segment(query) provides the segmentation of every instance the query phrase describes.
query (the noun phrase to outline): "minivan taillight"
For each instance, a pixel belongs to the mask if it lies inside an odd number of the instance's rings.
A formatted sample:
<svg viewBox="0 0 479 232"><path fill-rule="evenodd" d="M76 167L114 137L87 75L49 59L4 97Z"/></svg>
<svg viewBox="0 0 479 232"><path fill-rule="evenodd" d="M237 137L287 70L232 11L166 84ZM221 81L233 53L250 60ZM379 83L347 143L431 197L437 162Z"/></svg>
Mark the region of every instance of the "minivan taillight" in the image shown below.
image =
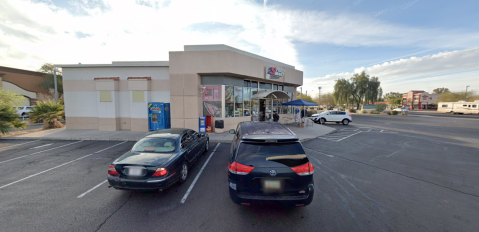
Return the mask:
<svg viewBox="0 0 479 232"><path fill-rule="evenodd" d="M229 171L234 174L242 175L246 175L251 172L254 168L254 167L247 166L242 164L238 163L236 161L230 164L229 165Z"/></svg>
<svg viewBox="0 0 479 232"><path fill-rule="evenodd" d="M108 173L109 175L118 176L119 174L116 170L114 165L110 165L108 169Z"/></svg>
<svg viewBox="0 0 479 232"><path fill-rule="evenodd" d="M293 167L291 167L292 170L299 175L310 175L314 173L314 166L309 162L307 163L299 166Z"/></svg>

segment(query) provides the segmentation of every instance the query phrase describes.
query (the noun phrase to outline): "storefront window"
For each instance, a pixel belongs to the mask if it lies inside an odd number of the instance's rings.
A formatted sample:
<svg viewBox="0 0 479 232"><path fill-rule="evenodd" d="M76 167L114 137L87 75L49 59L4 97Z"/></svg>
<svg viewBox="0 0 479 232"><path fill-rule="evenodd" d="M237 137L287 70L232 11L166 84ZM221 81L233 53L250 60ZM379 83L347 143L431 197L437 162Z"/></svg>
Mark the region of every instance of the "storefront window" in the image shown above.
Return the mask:
<svg viewBox="0 0 479 232"><path fill-rule="evenodd" d="M246 81L245 79L244 83L244 87L251 87L251 82L250 81Z"/></svg>
<svg viewBox="0 0 479 232"><path fill-rule="evenodd" d="M253 82L253 80L251 83L251 87L254 88L258 88L258 82Z"/></svg>
<svg viewBox="0 0 479 232"><path fill-rule="evenodd" d="M260 87L258 88L268 90L272 90L272 84L270 83L266 83L260 82Z"/></svg>
<svg viewBox="0 0 479 232"><path fill-rule="evenodd" d="M243 115L243 87L234 86L234 99L235 104L234 109L235 109L234 113L234 117L242 117Z"/></svg>
<svg viewBox="0 0 479 232"><path fill-rule="evenodd" d="M205 86L204 85L205 89L203 93L203 116L209 115L213 115L215 117L222 117L222 99L221 86L219 85L217 86Z"/></svg>
<svg viewBox="0 0 479 232"><path fill-rule="evenodd" d="M278 90L278 85L274 84L273 85L273 90Z"/></svg>
<svg viewBox="0 0 479 232"><path fill-rule="evenodd" d="M243 116L251 116L251 88L247 87L243 88L243 95L244 105Z"/></svg>
<svg viewBox="0 0 479 232"><path fill-rule="evenodd" d="M259 101L258 99L254 99L251 101L252 105L252 116L257 118L258 120L259 118Z"/></svg>
<svg viewBox="0 0 479 232"><path fill-rule="evenodd" d="M225 118L234 117L234 86L225 86Z"/></svg>

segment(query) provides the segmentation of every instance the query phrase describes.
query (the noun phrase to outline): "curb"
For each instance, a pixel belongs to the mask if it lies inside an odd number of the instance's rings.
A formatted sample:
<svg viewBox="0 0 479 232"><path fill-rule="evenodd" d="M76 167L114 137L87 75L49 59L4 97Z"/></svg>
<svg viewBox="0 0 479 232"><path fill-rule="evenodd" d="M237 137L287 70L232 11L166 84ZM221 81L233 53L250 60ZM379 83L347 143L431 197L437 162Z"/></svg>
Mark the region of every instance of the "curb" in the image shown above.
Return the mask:
<svg viewBox="0 0 479 232"><path fill-rule="evenodd" d="M139 140L140 139L132 139L112 138L63 138L65 137L59 138L58 138L38 137L1 137L0 140L4 140L2 139L9 140L74 140L93 141L135 141L135 142Z"/></svg>

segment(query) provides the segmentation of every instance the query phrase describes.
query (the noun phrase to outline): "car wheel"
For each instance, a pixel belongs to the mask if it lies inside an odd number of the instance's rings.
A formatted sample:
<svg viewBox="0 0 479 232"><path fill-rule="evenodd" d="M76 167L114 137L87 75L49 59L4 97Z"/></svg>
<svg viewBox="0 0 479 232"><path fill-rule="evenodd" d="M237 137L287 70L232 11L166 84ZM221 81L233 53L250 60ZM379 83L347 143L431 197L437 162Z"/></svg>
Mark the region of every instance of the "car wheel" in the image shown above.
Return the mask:
<svg viewBox="0 0 479 232"><path fill-rule="evenodd" d="M323 118L320 119L320 124L323 124L327 121Z"/></svg>
<svg viewBox="0 0 479 232"><path fill-rule="evenodd" d="M188 166L186 162L185 161L182 165L180 172L179 183L181 184L185 182L188 176Z"/></svg>
<svg viewBox="0 0 479 232"><path fill-rule="evenodd" d="M348 125L349 124L349 120L347 119L343 119L342 124L344 125Z"/></svg>
<svg viewBox="0 0 479 232"><path fill-rule="evenodd" d="M206 145L204 151L204 153L207 153L209 149L209 141L207 138Z"/></svg>

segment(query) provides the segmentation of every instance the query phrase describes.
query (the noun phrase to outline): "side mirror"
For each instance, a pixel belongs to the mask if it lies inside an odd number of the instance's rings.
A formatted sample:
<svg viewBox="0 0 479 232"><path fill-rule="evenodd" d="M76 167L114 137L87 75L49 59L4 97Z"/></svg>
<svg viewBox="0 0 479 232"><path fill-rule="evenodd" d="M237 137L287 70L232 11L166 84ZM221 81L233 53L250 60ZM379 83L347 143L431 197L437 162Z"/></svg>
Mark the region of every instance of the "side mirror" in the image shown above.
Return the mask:
<svg viewBox="0 0 479 232"><path fill-rule="evenodd" d="M230 129L229 132L231 134L235 134L236 133L234 129Z"/></svg>

